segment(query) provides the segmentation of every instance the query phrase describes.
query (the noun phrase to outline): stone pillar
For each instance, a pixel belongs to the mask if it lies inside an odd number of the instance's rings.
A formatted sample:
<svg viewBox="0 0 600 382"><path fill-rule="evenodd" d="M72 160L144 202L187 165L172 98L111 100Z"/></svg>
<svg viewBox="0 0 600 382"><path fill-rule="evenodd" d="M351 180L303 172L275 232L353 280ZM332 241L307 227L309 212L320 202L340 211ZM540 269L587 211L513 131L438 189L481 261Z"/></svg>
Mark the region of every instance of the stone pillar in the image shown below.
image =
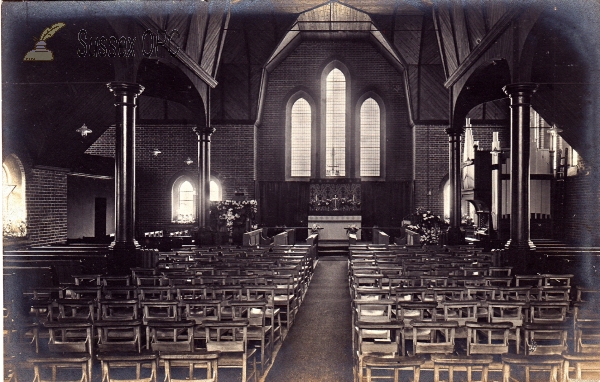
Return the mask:
<svg viewBox="0 0 600 382"><path fill-rule="evenodd" d="M451 197L450 208L450 225L448 231L448 245L454 245L462 244L464 239L460 229L461 217L461 148L460 146L461 136L465 130L461 127L452 127L445 130L449 137L449 177Z"/></svg>
<svg viewBox="0 0 600 382"><path fill-rule="evenodd" d="M198 220L198 226L200 230L208 226L209 222L210 194L210 174L211 170L210 161L210 157L211 135L215 132L216 128L209 127L198 128L197 126L194 130L198 137L198 200L197 204L198 208L197 212Z"/></svg>
<svg viewBox="0 0 600 382"><path fill-rule="evenodd" d="M134 255L136 250L139 246L135 238L135 113L137 97L143 92L144 87L136 83L118 82L112 82L106 85L115 97L116 116L115 165L115 240L111 245L117 259L122 255Z"/></svg>
<svg viewBox="0 0 600 382"><path fill-rule="evenodd" d="M505 247L521 255L536 248L530 240L530 215L529 200L530 178L530 104L531 98L538 85L531 83L517 83L507 85L502 89L510 98L510 136L511 178L510 182L511 192L510 238ZM526 259L518 255L519 262L524 263Z"/></svg>

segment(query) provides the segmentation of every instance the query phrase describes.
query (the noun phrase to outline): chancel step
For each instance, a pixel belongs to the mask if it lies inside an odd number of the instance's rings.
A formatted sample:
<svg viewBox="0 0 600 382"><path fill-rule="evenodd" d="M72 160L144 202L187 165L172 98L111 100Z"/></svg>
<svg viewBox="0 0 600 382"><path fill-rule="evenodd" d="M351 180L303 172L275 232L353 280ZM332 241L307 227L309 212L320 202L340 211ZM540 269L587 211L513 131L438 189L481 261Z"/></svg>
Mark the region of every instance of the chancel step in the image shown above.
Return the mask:
<svg viewBox="0 0 600 382"><path fill-rule="evenodd" d="M348 257L349 255L349 241L329 240L320 240L318 250L319 257L339 256Z"/></svg>

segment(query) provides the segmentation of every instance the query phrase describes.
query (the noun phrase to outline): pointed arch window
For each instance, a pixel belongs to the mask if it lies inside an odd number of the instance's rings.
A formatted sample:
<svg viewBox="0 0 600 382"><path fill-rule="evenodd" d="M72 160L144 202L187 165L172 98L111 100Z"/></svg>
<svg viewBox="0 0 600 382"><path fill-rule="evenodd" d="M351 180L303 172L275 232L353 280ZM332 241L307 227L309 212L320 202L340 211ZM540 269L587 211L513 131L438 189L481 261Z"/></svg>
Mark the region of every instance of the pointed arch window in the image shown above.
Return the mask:
<svg viewBox="0 0 600 382"><path fill-rule="evenodd" d="M312 120L311 107L307 100L303 98L299 98L292 106L291 115L291 176L296 177L311 177L311 160Z"/></svg>
<svg viewBox="0 0 600 382"><path fill-rule="evenodd" d="M362 103L360 114L360 177L379 177L381 173L381 141L380 108L377 102L373 98L369 98Z"/></svg>
<svg viewBox="0 0 600 382"><path fill-rule="evenodd" d="M335 68L327 75L326 84L326 138L326 167L325 165L326 176L346 176L346 95L346 79L343 73L339 69Z"/></svg>

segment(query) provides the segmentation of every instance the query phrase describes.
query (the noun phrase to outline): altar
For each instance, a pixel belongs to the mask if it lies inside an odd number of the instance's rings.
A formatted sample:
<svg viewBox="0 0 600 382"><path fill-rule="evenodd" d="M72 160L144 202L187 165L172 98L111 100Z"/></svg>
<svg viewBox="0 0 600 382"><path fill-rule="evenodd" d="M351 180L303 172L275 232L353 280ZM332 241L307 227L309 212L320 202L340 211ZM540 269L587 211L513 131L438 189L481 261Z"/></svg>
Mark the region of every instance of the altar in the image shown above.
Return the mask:
<svg viewBox="0 0 600 382"><path fill-rule="evenodd" d="M319 230L319 240L346 240L348 239L346 227L354 226L361 228L361 215L339 215L335 216L327 215L308 215L308 227L312 228L315 224L324 229ZM361 240L361 229L356 234L357 240Z"/></svg>
<svg viewBox="0 0 600 382"><path fill-rule="evenodd" d="M319 240L348 240L348 237L346 228L352 226L361 227L362 220L361 209L361 185L360 180L350 179L317 179L311 181L309 188L310 192L309 201L308 227L311 228L316 225L322 228L319 232ZM358 241L362 237L359 229L356 234Z"/></svg>

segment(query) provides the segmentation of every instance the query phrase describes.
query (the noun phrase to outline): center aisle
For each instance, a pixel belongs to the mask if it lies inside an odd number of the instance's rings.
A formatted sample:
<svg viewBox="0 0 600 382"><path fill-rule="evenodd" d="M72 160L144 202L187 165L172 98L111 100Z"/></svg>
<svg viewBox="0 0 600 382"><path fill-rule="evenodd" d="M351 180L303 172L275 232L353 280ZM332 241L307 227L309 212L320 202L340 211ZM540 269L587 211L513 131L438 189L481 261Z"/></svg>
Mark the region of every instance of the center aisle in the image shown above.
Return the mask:
<svg viewBox="0 0 600 382"><path fill-rule="evenodd" d="M293 325L276 357L275 361L265 380L267 382L307 382L311 381L318 382L334 381L338 382L353 381L352 360L351 317L351 304L347 278L347 260L343 259L337 260L319 260L304 301L297 315Z"/></svg>

